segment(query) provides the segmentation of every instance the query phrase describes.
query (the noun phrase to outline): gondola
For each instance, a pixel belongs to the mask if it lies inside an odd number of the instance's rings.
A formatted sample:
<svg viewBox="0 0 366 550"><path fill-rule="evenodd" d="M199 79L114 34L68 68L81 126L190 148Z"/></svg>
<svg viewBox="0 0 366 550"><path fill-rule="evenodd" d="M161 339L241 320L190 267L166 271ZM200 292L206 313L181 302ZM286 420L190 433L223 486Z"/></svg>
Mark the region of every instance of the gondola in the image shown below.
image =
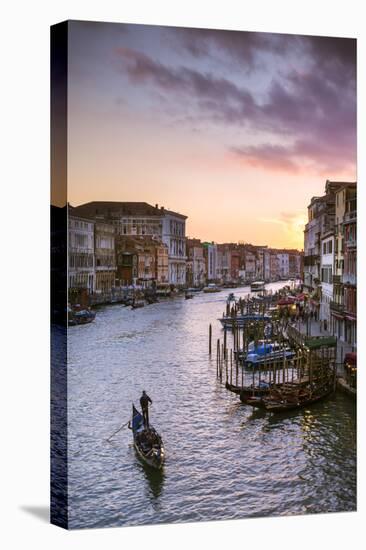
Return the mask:
<svg viewBox="0 0 366 550"><path fill-rule="evenodd" d="M328 388L327 390L317 393L310 395L305 395L301 396L297 399L292 400L288 398L283 401L278 402L276 401L270 401L268 398L263 400L265 401L264 407L267 411L272 412L281 412L285 411L304 407L308 406L325 398L333 392L333 388Z"/></svg>
<svg viewBox="0 0 366 550"><path fill-rule="evenodd" d="M325 398L331 394L334 390L331 384L326 384L323 388L319 388L312 392L304 388L288 393L282 393L280 388L270 391L268 396L253 396L248 398L246 402L247 404L258 408L262 408L270 412L282 412L303 407L308 406Z"/></svg>
<svg viewBox="0 0 366 550"><path fill-rule="evenodd" d="M140 300L135 300L134 302L133 300L132 306L131 304L132 309L136 309L139 308L144 307L145 304L144 301Z"/></svg>
<svg viewBox="0 0 366 550"><path fill-rule="evenodd" d="M139 457L147 464L153 468L158 469L162 469L165 459L165 452L163 442L161 437L151 425L147 428L145 428L142 414L132 405L132 423L131 427L133 434L134 446Z"/></svg>

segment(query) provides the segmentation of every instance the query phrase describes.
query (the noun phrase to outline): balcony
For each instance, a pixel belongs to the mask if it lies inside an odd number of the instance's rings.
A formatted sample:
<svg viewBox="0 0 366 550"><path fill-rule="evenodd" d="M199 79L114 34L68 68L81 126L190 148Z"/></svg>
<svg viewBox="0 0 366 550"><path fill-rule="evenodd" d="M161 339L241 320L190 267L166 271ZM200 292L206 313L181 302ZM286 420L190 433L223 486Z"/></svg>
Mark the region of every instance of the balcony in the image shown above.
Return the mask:
<svg viewBox="0 0 366 550"><path fill-rule="evenodd" d="M342 283L342 279L340 275L334 275L333 274L332 279L333 284L340 284Z"/></svg>
<svg viewBox="0 0 366 550"><path fill-rule="evenodd" d="M320 256L318 255L306 255L308 256L304 256L304 266L312 266L317 264L320 260Z"/></svg>
<svg viewBox="0 0 366 550"><path fill-rule="evenodd" d="M343 222L345 223L349 223L356 222L357 220L357 210L353 210L345 213L344 216Z"/></svg>
<svg viewBox="0 0 366 550"><path fill-rule="evenodd" d="M330 309L341 314L345 313L344 312L344 304L340 304L340 303L334 301L330 301Z"/></svg>
<svg viewBox="0 0 366 550"><path fill-rule="evenodd" d="M347 248L356 248L357 246L357 238L348 238L350 239L345 239L345 241L344 241Z"/></svg>
<svg viewBox="0 0 366 550"><path fill-rule="evenodd" d="M342 282L343 284L356 285L357 283L357 276L354 274L344 273L342 276Z"/></svg>

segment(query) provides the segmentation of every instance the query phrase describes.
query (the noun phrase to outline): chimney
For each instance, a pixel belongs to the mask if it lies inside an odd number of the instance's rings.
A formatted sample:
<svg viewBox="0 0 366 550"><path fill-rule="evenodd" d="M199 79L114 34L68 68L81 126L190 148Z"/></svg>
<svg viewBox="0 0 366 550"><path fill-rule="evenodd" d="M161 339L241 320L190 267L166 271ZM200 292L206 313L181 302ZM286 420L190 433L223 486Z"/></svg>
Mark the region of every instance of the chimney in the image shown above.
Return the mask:
<svg viewBox="0 0 366 550"><path fill-rule="evenodd" d="M159 205L157 204L155 204L155 208L158 209L159 207Z"/></svg>

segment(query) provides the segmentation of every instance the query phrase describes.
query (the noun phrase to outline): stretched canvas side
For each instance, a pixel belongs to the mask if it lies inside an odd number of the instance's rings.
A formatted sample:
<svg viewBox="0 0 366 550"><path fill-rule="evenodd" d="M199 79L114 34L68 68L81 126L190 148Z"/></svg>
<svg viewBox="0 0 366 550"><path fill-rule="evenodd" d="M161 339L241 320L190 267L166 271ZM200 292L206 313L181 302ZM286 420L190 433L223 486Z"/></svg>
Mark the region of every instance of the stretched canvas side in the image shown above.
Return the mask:
<svg viewBox="0 0 366 550"><path fill-rule="evenodd" d="M68 23L64 22L51 27L51 502L50 517L51 523L66 528L68 527L68 496L67 427L67 286L67 123L67 49Z"/></svg>

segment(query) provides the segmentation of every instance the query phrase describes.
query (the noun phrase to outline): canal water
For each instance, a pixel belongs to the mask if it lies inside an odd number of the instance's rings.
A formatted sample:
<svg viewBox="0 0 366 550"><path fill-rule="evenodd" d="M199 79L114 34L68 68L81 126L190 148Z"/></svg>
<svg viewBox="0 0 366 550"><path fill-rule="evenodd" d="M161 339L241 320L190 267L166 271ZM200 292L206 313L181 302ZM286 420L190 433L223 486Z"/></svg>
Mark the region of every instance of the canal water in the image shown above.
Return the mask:
<svg viewBox="0 0 366 550"><path fill-rule="evenodd" d="M348 397L338 393L322 402L301 410L273 415L244 405L216 379L215 352L210 360L208 353L208 324L213 324L213 342L223 334L217 318L222 315L229 290L214 294L197 294L191 301L179 297L134 310L120 305L106 306L98 309L96 320L92 324L70 328L68 350L68 408L69 498L70 528L152 524L347 511L356 510L356 425L355 405ZM130 418L133 401L137 406L143 388L153 401L150 411L150 421L162 435L166 450L166 463L163 472L152 471L141 463L132 445L131 431L124 427L108 444L107 437ZM249 287L234 290L237 296L247 296ZM286 283L274 283L266 288L278 289Z"/></svg>

